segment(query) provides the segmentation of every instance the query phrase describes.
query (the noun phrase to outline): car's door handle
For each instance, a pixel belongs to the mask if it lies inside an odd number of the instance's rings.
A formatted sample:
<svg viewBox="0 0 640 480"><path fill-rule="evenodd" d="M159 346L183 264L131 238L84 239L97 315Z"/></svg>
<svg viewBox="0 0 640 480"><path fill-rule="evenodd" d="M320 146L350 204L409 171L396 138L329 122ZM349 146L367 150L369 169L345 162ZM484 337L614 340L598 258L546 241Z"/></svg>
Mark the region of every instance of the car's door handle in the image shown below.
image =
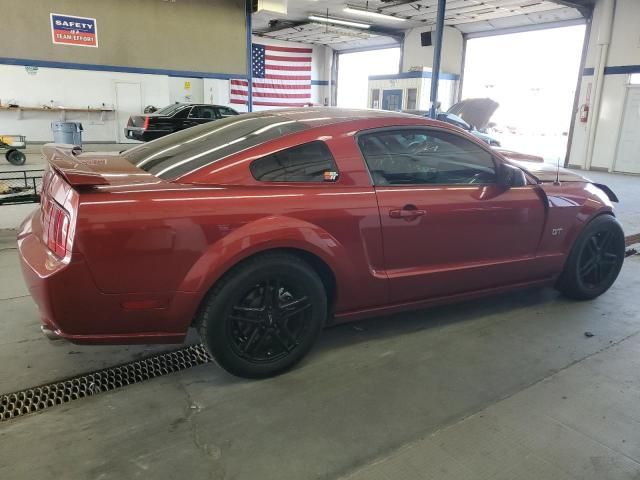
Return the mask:
<svg viewBox="0 0 640 480"><path fill-rule="evenodd" d="M414 205L408 204L410 205L406 205L401 209L395 209L389 210L389 217L396 219L405 219L410 220L426 214L426 210L417 209Z"/></svg>

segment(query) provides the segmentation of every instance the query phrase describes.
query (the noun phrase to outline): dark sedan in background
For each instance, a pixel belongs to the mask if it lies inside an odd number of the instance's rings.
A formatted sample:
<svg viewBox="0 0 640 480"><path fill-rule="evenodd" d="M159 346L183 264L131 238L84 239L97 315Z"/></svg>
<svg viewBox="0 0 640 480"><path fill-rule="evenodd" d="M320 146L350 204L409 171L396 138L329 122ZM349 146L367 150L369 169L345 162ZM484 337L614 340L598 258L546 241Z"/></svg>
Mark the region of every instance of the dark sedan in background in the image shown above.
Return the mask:
<svg viewBox="0 0 640 480"><path fill-rule="evenodd" d="M159 110L155 113L136 116L131 116L125 128L125 134L126 138L142 141L150 141L187 128L238 114L235 110L225 106L206 104L197 104L175 103Z"/></svg>

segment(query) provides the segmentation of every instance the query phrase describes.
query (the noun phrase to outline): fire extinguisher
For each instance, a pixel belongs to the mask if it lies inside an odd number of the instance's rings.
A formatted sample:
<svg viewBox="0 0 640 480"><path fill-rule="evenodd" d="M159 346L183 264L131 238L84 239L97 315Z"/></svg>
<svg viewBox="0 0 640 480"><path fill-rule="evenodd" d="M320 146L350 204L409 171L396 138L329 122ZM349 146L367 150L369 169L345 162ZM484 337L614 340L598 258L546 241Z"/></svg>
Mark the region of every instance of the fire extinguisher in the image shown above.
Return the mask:
<svg viewBox="0 0 640 480"><path fill-rule="evenodd" d="M587 123L589 114L589 105L587 104L582 104L579 110L579 118L581 123Z"/></svg>

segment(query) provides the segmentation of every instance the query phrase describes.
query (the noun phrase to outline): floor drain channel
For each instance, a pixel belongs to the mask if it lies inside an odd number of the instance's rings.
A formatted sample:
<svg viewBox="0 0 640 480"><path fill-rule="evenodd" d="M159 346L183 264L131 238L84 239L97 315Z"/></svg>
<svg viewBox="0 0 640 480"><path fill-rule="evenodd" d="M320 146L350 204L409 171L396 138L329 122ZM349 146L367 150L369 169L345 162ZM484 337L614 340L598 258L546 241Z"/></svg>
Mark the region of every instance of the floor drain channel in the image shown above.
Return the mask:
<svg viewBox="0 0 640 480"><path fill-rule="evenodd" d="M0 422L5 421L76 400L82 398L114 390L127 385L136 383L210 362L211 358L203 345L199 344L185 347L174 351L163 353L144 359L86 374L62 381L48 384L0 396Z"/></svg>

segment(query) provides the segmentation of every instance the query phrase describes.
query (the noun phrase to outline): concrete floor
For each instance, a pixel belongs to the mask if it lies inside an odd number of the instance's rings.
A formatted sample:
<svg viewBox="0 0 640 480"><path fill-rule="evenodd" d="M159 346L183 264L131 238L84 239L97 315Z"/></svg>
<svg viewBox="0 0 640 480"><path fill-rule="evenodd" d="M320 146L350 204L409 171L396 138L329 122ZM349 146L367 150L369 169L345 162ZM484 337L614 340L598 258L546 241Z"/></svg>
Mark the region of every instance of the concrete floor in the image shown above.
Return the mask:
<svg viewBox="0 0 640 480"><path fill-rule="evenodd" d="M461 304L369 320L328 329L310 356L289 374L263 381L245 381L227 375L212 363L67 404L0 424L0 479L185 479L439 479L598 479L640 479L640 266L640 256L628 257L620 278L609 292L592 302L572 302L561 297L553 290L529 290ZM5 240L0 247L0 394L139 357L158 347L81 347L63 343L50 343L39 335L36 309L21 283L13 241Z"/></svg>

